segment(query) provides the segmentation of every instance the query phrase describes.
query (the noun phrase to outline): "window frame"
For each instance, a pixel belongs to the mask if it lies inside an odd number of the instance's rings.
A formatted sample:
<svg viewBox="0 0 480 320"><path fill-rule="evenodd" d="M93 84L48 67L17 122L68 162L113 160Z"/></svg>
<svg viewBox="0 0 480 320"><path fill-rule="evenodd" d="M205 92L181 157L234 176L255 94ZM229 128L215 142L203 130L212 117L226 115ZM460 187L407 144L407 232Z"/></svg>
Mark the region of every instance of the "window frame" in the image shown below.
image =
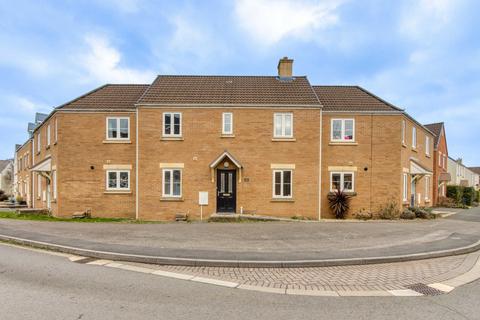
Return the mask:
<svg viewBox="0 0 480 320"><path fill-rule="evenodd" d="M406 143L406 120L404 119L402 119L402 144L405 145Z"/></svg>
<svg viewBox="0 0 480 320"><path fill-rule="evenodd" d="M338 190L337 189L333 189L333 175L335 174L339 174L340 176L340 183L342 187L341 191L351 193L355 192L355 173L352 171L331 171L330 174L330 192L334 192ZM352 189L344 189L344 182L345 182L344 178L345 174L351 174L352 176Z"/></svg>
<svg viewBox="0 0 480 320"><path fill-rule="evenodd" d="M106 118L106 140L111 141L129 141L130 139L130 128L130 117L117 117L109 116L107 117ZM109 137L109 120L116 120L117 138ZM127 120L127 130L128 137L124 138L121 137L120 128L120 121L122 120Z"/></svg>
<svg viewBox="0 0 480 320"><path fill-rule="evenodd" d="M231 112L223 112L222 115L222 134L225 135L232 135L234 130L233 129L233 113ZM226 120L225 122L226 116L226 115L230 115L230 131L226 131L225 128Z"/></svg>
<svg viewBox="0 0 480 320"><path fill-rule="evenodd" d="M55 118L54 121L54 143L57 143L58 139L58 118Z"/></svg>
<svg viewBox="0 0 480 320"><path fill-rule="evenodd" d="M37 198L40 199L41 199L42 193L42 186L41 175L39 174L36 175L37 181Z"/></svg>
<svg viewBox="0 0 480 320"><path fill-rule="evenodd" d="M403 196L403 201L406 202L408 201L408 174L406 173L404 173L402 179L403 177L403 190L402 188Z"/></svg>
<svg viewBox="0 0 480 320"><path fill-rule="evenodd" d="M131 187L131 175L130 170L120 169L122 170L117 170L111 169L113 170L106 170L106 178L105 187L107 191L130 191ZM120 185L120 174L126 172L128 176L128 188L121 188ZM109 173L116 173L116 181L117 179L116 187L109 187Z"/></svg>
<svg viewBox="0 0 480 320"><path fill-rule="evenodd" d="M279 139L290 139L294 137L294 121L293 112L275 112L273 115L273 137ZM285 118L287 115L290 116L291 124L291 131L290 135L285 134L286 129L285 122L286 124ZM281 134L279 135L276 134L276 120L277 116L281 116Z"/></svg>
<svg viewBox="0 0 480 320"><path fill-rule="evenodd" d="M425 176L425 190L424 188L425 194L425 200L430 200L429 193L430 195L430 180L431 180L430 176Z"/></svg>
<svg viewBox="0 0 480 320"><path fill-rule="evenodd" d="M417 131L415 126L413 126L412 129L412 148L416 149L417 147Z"/></svg>
<svg viewBox="0 0 480 320"><path fill-rule="evenodd" d="M183 117L182 112L175 112L171 111L173 112L163 112L162 117L163 126L162 131L162 137L182 137L183 135ZM165 116L170 114L171 118L171 124L170 122L171 129L171 133L166 135L165 131L166 127L166 121ZM179 134L175 134L174 131L174 115L175 115L178 114L180 122L179 123Z"/></svg>
<svg viewBox="0 0 480 320"><path fill-rule="evenodd" d="M182 198L183 194L183 170L180 168L163 168L162 171L162 197L165 198ZM180 173L180 194L178 195L174 195L173 192L174 181L173 177L174 175L174 171L179 171ZM168 194L165 193L165 174L167 171L170 172L171 179L170 180L170 193Z"/></svg>
<svg viewBox="0 0 480 320"><path fill-rule="evenodd" d="M291 169L276 169L272 170L272 198L277 199L292 199L293 197L293 170ZM290 172L290 195L285 197L284 192L284 173L286 172ZM275 177L277 172L281 173L280 181L281 187L280 192L281 190L280 195L276 195L275 190L275 183L276 185Z"/></svg>
<svg viewBox="0 0 480 320"><path fill-rule="evenodd" d="M41 151L41 132L40 129L37 135L37 153L40 153Z"/></svg>
<svg viewBox="0 0 480 320"><path fill-rule="evenodd" d="M331 119L330 128L330 133L331 133L330 137L330 141L333 142L355 142L356 135L355 134L355 130L356 126L355 122L355 118L333 118ZM334 139L334 125L333 125L335 121L341 121L341 138L339 139ZM345 122L348 121L352 121L352 139L345 139L345 127L346 129Z"/></svg>
<svg viewBox="0 0 480 320"><path fill-rule="evenodd" d="M46 134L46 147L49 147L51 143L51 126L52 125L48 124L46 130L47 131Z"/></svg>
<svg viewBox="0 0 480 320"><path fill-rule="evenodd" d="M427 134L425 137L425 152L426 156L430 156L430 138Z"/></svg>
<svg viewBox="0 0 480 320"><path fill-rule="evenodd" d="M52 183L53 199L56 200L57 198L57 172L58 171L54 170L52 172Z"/></svg>

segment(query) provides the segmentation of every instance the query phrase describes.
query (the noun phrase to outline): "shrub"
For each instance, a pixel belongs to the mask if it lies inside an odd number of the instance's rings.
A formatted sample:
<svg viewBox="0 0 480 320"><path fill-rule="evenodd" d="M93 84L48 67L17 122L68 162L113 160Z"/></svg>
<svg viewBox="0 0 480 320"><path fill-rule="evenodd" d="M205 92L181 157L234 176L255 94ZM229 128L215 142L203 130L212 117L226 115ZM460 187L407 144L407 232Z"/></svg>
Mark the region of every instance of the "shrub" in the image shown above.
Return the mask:
<svg viewBox="0 0 480 320"><path fill-rule="evenodd" d="M415 207L411 207L408 209L414 213L415 213L416 218L423 219L433 219L437 217L432 213L432 209L430 208Z"/></svg>
<svg viewBox="0 0 480 320"><path fill-rule="evenodd" d="M462 199L462 203L468 206L471 206L472 204L476 199L476 192L474 188L472 187L465 187L463 188Z"/></svg>
<svg viewBox="0 0 480 320"><path fill-rule="evenodd" d="M373 214L365 209L363 207L360 211L354 214L354 217L359 220L364 220L364 221L373 219Z"/></svg>
<svg viewBox="0 0 480 320"><path fill-rule="evenodd" d="M447 191L446 193L447 197L453 199L457 204L462 203L463 195L463 190L464 188L460 186L447 186Z"/></svg>
<svg viewBox="0 0 480 320"><path fill-rule="evenodd" d="M401 213L400 218L403 219L408 220L412 220L416 218L416 213L408 209L406 209Z"/></svg>
<svg viewBox="0 0 480 320"><path fill-rule="evenodd" d="M328 195L328 197L329 205L337 220L338 219L345 219L346 216L350 207L350 202L351 196L347 195L344 191L336 190Z"/></svg>
<svg viewBox="0 0 480 320"><path fill-rule="evenodd" d="M399 211L397 202L393 200L391 200L391 201L382 206L379 211L379 218L381 219L390 220L394 220L399 218L401 213Z"/></svg>
<svg viewBox="0 0 480 320"><path fill-rule="evenodd" d="M0 201L3 201L8 200L9 197L7 196L3 190L0 190Z"/></svg>
<svg viewBox="0 0 480 320"><path fill-rule="evenodd" d="M453 208L457 206L457 205L454 199L446 197L439 197L438 200L438 206L443 207L449 208Z"/></svg>

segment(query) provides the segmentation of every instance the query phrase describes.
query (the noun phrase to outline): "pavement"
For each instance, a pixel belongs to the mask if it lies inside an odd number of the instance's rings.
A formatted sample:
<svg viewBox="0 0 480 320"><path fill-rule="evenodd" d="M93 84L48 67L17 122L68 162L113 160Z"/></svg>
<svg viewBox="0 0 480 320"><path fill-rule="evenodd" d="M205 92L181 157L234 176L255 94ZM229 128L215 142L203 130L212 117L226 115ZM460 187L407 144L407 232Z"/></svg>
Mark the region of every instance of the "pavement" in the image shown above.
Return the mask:
<svg viewBox="0 0 480 320"><path fill-rule="evenodd" d="M0 239L101 259L193 266L246 267L295 267L347 265L405 261L471 253L480 248L480 208L461 211L445 219L405 221L338 221L305 223L279 222L232 223L176 223L154 224L90 223L29 221L0 219Z"/></svg>
<svg viewBox="0 0 480 320"><path fill-rule="evenodd" d="M199 319L248 319L252 318L271 319L350 319L387 320L410 319L434 320L479 319L480 309L478 299L480 292L480 281L471 282L448 293L434 296L377 296L373 297L353 296L309 296L294 294L276 294L263 291L239 290L219 285L214 285L198 281L188 281L147 273L129 270L121 266L114 267L72 262L61 254L46 254L37 250L30 250L0 244L0 295L2 299L0 310L2 320L105 319ZM416 267L408 262L410 268Z"/></svg>

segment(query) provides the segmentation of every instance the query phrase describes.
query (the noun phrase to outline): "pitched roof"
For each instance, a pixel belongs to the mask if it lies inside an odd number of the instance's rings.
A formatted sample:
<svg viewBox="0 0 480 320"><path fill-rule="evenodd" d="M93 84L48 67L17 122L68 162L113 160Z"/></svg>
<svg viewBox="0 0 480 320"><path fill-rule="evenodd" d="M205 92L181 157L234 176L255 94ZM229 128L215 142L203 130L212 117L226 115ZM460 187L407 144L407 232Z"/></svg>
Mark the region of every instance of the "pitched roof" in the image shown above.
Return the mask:
<svg viewBox="0 0 480 320"><path fill-rule="evenodd" d="M283 79L273 76L183 76L159 75L137 104L210 104L233 105L274 105L321 106L308 80L305 76Z"/></svg>
<svg viewBox="0 0 480 320"><path fill-rule="evenodd" d="M313 86L313 87L319 99L323 106L323 111L370 111L374 112L403 111L403 110L389 103L359 86L318 86Z"/></svg>
<svg viewBox="0 0 480 320"><path fill-rule="evenodd" d="M469 169L475 173L480 175L480 167L470 167L467 169Z"/></svg>
<svg viewBox="0 0 480 320"><path fill-rule="evenodd" d="M4 170L12 161L13 160L10 159L6 160L0 160L0 172Z"/></svg>
<svg viewBox="0 0 480 320"><path fill-rule="evenodd" d="M445 124L442 122L438 123L429 124L423 125L435 134L435 138L434 142L435 146L437 146L439 141L442 129L444 125Z"/></svg>
<svg viewBox="0 0 480 320"><path fill-rule="evenodd" d="M150 85L144 84L107 84L85 94L71 101L56 108L57 109L76 109L80 110L85 109L97 109L101 110L110 109L134 109L136 102Z"/></svg>

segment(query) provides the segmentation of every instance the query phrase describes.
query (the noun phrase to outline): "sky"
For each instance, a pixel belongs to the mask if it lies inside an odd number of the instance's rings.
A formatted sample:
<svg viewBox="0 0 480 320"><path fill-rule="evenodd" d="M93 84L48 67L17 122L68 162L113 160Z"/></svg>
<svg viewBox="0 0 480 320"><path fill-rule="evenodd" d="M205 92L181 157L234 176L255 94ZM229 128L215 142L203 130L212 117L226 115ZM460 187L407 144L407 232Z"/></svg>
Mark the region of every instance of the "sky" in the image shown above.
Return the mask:
<svg viewBox="0 0 480 320"><path fill-rule="evenodd" d="M35 112L49 112L54 108L105 83L151 83L157 74L262 75L276 75L277 60L284 56L294 58L294 75L307 75L311 83L325 85L333 84L360 85L406 111L422 123L445 122L450 157L463 159L467 166L480 166L480 35L480 0L408 0L394 1L372 0L252 0L210 1L82 0L48 1L0 0L0 159L13 157L14 145L24 143L28 137L26 123L33 121Z"/></svg>

